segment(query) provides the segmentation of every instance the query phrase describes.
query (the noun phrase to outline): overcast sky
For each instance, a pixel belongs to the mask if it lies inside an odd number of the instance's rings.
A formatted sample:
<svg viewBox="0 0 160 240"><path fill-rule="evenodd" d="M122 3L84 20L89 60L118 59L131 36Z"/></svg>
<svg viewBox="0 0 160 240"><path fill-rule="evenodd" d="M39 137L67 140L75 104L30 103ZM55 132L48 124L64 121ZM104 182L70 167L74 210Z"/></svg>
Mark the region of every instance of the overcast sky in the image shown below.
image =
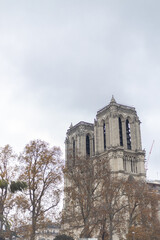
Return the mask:
<svg viewBox="0 0 160 240"><path fill-rule="evenodd" d="M22 151L24 147L30 140L41 139L58 146L64 151L65 134L71 122L75 124L81 121L93 122L97 111L109 103L113 93L116 102L135 107L142 123L141 125L143 146L146 150L147 159L153 140L155 141L149 161L147 175L149 179L160 179L160 13L160 0L154 0L74 0L0 0L0 146L10 144L16 152Z"/></svg>

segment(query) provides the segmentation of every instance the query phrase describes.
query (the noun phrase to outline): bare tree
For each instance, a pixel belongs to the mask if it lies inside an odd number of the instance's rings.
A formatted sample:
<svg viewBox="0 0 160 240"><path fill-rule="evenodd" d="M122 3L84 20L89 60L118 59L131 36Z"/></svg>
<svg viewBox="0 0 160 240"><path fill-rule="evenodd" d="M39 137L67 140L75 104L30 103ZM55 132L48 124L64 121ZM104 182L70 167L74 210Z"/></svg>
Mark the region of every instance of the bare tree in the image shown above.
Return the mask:
<svg viewBox="0 0 160 240"><path fill-rule="evenodd" d="M93 234L99 220L96 216L97 214L97 204L99 200L101 194L100 190L102 181L103 174L108 174L106 173L110 171L108 161L105 157L100 159L98 158L82 157L84 158L77 158L75 165L71 166L67 166L64 172L66 181L65 186L65 206L63 216L63 224L68 224L69 229L67 231L71 230L78 229L80 237L91 237Z"/></svg>
<svg viewBox="0 0 160 240"><path fill-rule="evenodd" d="M79 235L81 238L94 236L95 233L99 235L103 239L108 239L112 240L115 233L119 234L122 227L122 219L124 219L124 210L126 206L126 203L124 199L124 180L121 178L116 176L110 169L109 161L106 157L92 158L82 157L84 158L76 159L75 165L67 167L65 170L66 187L65 188L65 211L63 217L63 222L68 222L68 226L70 230L74 229L78 229Z"/></svg>
<svg viewBox="0 0 160 240"><path fill-rule="evenodd" d="M61 152L59 148L55 147L49 148L48 144L40 140L35 140L37 141L32 141L28 144L26 146L24 150L19 159L21 164L21 174L20 179L26 182L28 186L28 189L25 196L20 196L16 199L20 207L23 208L25 214L28 218L28 223L31 227L30 240L35 240L35 233L38 226L46 221L46 214L48 215L50 210L56 209L60 200L61 189L60 191L62 176L62 167Z"/></svg>
<svg viewBox="0 0 160 240"><path fill-rule="evenodd" d="M98 205L99 209L99 214L98 216L100 224L99 223L100 229L100 236L103 240L106 239L112 240L114 235L114 234L121 235L123 231L122 231L124 227L125 211L127 205L125 200L124 191L124 184L125 180L119 176L117 176L117 173L110 172L104 176L102 180L101 197L101 198Z"/></svg>
<svg viewBox="0 0 160 240"><path fill-rule="evenodd" d="M130 177L127 182L126 180L125 188L126 196L126 200L128 204L126 211L127 212L126 219L128 223L127 228L128 233L127 235L128 239L132 239L133 232L134 234L134 238L137 240L141 239L150 240L158 240L160 236L160 223L158 217L158 210L159 212L158 206L159 206L158 202L160 198L158 193L153 189L148 187L147 183L144 181L140 180L136 180L132 177Z"/></svg>
<svg viewBox="0 0 160 240"><path fill-rule="evenodd" d="M0 237L10 237L11 233L8 216L10 212L14 205L14 198L13 193L16 193L17 191L21 191L27 187L26 183L25 182L17 181L16 176L17 178L16 165L16 156L17 155L13 154L12 148L8 145L4 146L6 147L0 148Z"/></svg>
<svg viewBox="0 0 160 240"><path fill-rule="evenodd" d="M153 190L149 189L145 181L139 180L134 180L133 176L131 176L127 179L123 176L110 170L109 161L106 157L101 157L97 158L77 158L74 164L67 166L64 172L65 176L65 205L63 213L63 220L64 232L73 236L75 232L77 237L78 236L82 238L98 237L104 240L113 240L115 235L119 236L119 239L127 239L132 240L134 232L135 240L158 240L160 236L158 214L158 205L159 195Z"/></svg>

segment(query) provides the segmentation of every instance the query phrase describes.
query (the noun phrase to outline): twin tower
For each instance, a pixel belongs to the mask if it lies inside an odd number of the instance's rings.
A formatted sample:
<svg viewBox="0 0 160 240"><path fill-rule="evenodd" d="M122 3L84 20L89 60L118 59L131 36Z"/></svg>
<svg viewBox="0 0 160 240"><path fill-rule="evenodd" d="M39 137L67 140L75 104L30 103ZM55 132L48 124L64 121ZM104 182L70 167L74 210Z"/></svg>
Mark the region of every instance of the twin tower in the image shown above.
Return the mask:
<svg viewBox="0 0 160 240"><path fill-rule="evenodd" d="M94 124L81 121L77 124L73 126L71 125L67 132L67 136L65 141L66 157L66 164L72 166L82 157L106 156L110 161L111 170L116 173L117 172L118 174L133 175L136 177L140 177L145 179L146 174L145 167L145 152L142 148L141 139L140 125L140 121L137 115L135 108L119 104L115 100L113 96L110 102L110 104L98 111L95 119Z"/></svg>

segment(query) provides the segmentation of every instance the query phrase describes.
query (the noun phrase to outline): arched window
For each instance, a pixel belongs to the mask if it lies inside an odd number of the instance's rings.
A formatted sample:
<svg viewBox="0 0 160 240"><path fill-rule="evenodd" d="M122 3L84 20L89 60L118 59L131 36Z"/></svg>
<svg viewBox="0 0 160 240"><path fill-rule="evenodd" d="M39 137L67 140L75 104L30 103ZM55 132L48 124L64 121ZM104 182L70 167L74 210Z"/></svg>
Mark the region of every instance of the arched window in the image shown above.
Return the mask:
<svg viewBox="0 0 160 240"><path fill-rule="evenodd" d="M126 123L126 131L127 145L127 149L131 150L131 140L130 127L129 121L127 118Z"/></svg>
<svg viewBox="0 0 160 240"><path fill-rule="evenodd" d="M122 122L120 116L119 119L119 134L120 142L120 146L123 146L123 140L122 127Z"/></svg>
<svg viewBox="0 0 160 240"><path fill-rule="evenodd" d="M75 140L73 138L73 166L75 163Z"/></svg>
<svg viewBox="0 0 160 240"><path fill-rule="evenodd" d="M106 126L104 122L103 127L103 132L104 146L104 150L106 150Z"/></svg>
<svg viewBox="0 0 160 240"><path fill-rule="evenodd" d="M90 156L90 139L88 134L86 137L86 155Z"/></svg>

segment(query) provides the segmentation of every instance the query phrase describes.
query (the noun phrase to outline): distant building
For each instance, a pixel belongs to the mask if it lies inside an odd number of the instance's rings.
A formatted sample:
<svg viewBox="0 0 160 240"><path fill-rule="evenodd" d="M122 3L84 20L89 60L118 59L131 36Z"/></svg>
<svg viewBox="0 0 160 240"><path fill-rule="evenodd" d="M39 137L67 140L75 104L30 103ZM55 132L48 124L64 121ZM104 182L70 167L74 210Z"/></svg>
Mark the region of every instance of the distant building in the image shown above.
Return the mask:
<svg viewBox="0 0 160 240"><path fill-rule="evenodd" d="M46 228L40 229L39 228L36 232L36 240L54 240L54 239L59 233L60 227L56 225L50 225L46 226Z"/></svg>
<svg viewBox="0 0 160 240"><path fill-rule="evenodd" d="M36 240L54 240L55 237L59 234L60 226L56 224L49 224L42 228L39 228L36 232ZM18 240L29 240L30 238L26 236L28 234L26 234L28 230L28 226L22 226L24 227L20 227L17 232L18 238L15 239Z"/></svg>
<svg viewBox="0 0 160 240"><path fill-rule="evenodd" d="M150 180L152 181L147 181L147 183L149 187L150 188L156 190L156 192L160 194L160 181L158 180Z"/></svg>

